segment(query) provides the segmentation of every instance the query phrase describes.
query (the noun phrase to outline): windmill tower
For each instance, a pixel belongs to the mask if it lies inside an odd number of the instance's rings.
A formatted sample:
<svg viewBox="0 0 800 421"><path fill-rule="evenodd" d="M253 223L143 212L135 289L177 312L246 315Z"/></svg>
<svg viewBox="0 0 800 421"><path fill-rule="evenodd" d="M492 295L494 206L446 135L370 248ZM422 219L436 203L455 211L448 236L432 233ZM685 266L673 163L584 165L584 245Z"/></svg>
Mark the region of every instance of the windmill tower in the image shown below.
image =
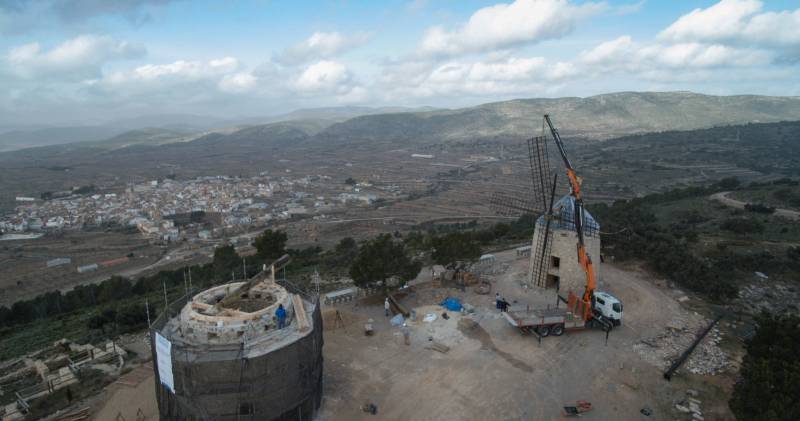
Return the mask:
<svg viewBox="0 0 800 421"><path fill-rule="evenodd" d="M599 223L582 207L582 201L577 207L575 195L571 191L556 201L557 175L552 175L550 167L550 159L547 148L547 136L538 136L527 141L531 183L526 192L517 194L499 193L493 195L492 204L496 212L510 216L517 216L527 213L538 215L534 225L528 274L523 283L530 288L552 289L557 292L568 291L579 293L585 289L587 275L579 260L576 244L580 243L576 222L581 229L585 251L590 256L600 256L600 248ZM571 168L560 143L556 142L567 167ZM598 265L590 265L595 280L599 277ZM580 208L581 220L576 221L575 210Z"/></svg>
<svg viewBox="0 0 800 421"><path fill-rule="evenodd" d="M584 287L586 276L578 261L576 250L577 237L574 217L574 198L570 195L565 195L553 204L551 215L545 214L537 218L531 245L531 257L529 265L528 287L535 287L553 289L557 291L581 291ZM600 246L599 225L589 213L584 210L583 217L583 225L585 246L590 256L600 256ZM595 277L599 279L599 265L594 265ZM550 219L550 225L548 229L547 220Z"/></svg>

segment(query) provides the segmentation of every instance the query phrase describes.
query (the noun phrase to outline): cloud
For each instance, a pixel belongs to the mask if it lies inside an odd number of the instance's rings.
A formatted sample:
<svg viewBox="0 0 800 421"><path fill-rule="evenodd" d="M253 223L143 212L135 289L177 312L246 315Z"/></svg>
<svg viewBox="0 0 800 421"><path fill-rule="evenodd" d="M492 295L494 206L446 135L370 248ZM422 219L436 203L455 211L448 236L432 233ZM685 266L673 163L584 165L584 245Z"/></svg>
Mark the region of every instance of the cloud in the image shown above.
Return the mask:
<svg viewBox="0 0 800 421"><path fill-rule="evenodd" d="M561 37L571 32L577 21L599 13L607 8L606 3L585 3L577 5L565 0L517 0L510 4L502 3L477 10L459 29L449 31L438 25L428 30L419 46L419 51L422 55L433 56L443 56L486 51Z"/></svg>
<svg viewBox="0 0 800 421"><path fill-rule="evenodd" d="M81 24L96 18L117 16L137 25L148 21L152 18L153 12L167 4L182 0L39 0L35 1L19 0L1 0L0 5L0 33L18 34L28 32L36 28L50 27L62 24Z"/></svg>
<svg viewBox="0 0 800 421"><path fill-rule="evenodd" d="M219 81L218 86L221 91L232 93L242 93L247 92L255 87L258 81L257 77L251 73L245 72L241 72L229 75L226 75Z"/></svg>
<svg viewBox="0 0 800 421"><path fill-rule="evenodd" d="M98 77L102 74L102 66L109 61L133 59L144 56L146 51L144 47L123 41L118 41L108 36L82 35L75 38L68 40L49 50L43 50L42 46L37 42L26 44L11 48L2 61L3 66L11 73L16 76L25 79L55 77L64 80L79 80Z"/></svg>
<svg viewBox="0 0 800 421"><path fill-rule="evenodd" d="M187 60L179 60L164 64L147 64L138 66L130 70L113 72L100 78L85 82L85 90L95 98L106 97L125 98L146 97L150 95L192 98L197 97L211 97L220 92L232 94L246 92L256 86L257 78L250 73L240 70L241 65L235 57L224 57L207 61Z"/></svg>
<svg viewBox="0 0 800 421"><path fill-rule="evenodd" d="M762 12L763 2L756 0L723 0L705 9L695 9L691 12L682 16L658 35L658 39L674 42L709 42L770 47L795 46L800 45L800 9L775 12Z"/></svg>
<svg viewBox="0 0 800 421"><path fill-rule="evenodd" d="M706 44L691 42L638 44L629 36L622 36L613 40L601 43L592 49L579 54L578 62L594 71L605 72L624 70L645 74L660 69L660 74L676 71L718 68L723 67L748 67L762 65L772 60L772 54L766 51L755 49L738 48L717 44Z"/></svg>
<svg viewBox="0 0 800 421"><path fill-rule="evenodd" d="M345 65L335 61L322 60L309 66L298 76L294 83L294 87L301 92L313 93L328 92L345 92L350 90L349 85L351 81L351 76Z"/></svg>
<svg viewBox="0 0 800 421"><path fill-rule="evenodd" d="M501 56L468 61L458 60L437 64L427 61L414 61L403 63L387 63L386 70L377 85L372 87L376 95L388 99L409 97L431 99L462 97L479 97L494 98L508 96L522 96L536 92L544 92L561 82L575 76L578 70L572 63L554 61L541 57L523 57Z"/></svg>
<svg viewBox="0 0 800 421"><path fill-rule="evenodd" d="M288 65L294 65L322 59L328 59L333 58L367 43L371 37L368 33L360 33L347 36L337 32L315 32L309 38L282 51L275 59L277 62Z"/></svg>

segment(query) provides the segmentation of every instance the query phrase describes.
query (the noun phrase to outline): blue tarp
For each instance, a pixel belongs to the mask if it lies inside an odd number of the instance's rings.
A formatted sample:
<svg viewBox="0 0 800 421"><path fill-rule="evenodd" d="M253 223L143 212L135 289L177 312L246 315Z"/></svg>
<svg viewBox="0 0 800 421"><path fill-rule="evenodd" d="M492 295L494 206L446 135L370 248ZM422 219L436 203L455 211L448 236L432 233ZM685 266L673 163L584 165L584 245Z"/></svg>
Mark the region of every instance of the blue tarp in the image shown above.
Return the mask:
<svg viewBox="0 0 800 421"><path fill-rule="evenodd" d="M451 297L447 297L444 301L439 304L447 309L447 310L452 311L461 311L462 307L462 305L459 299L457 298Z"/></svg>

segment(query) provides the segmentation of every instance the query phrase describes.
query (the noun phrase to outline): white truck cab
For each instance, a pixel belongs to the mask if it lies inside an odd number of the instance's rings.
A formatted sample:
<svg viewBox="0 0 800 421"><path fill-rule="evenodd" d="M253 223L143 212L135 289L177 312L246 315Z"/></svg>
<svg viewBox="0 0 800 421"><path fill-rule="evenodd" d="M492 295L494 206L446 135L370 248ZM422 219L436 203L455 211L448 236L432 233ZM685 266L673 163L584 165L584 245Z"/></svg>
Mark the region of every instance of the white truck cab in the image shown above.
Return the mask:
<svg viewBox="0 0 800 421"><path fill-rule="evenodd" d="M595 313L600 315L604 318L608 319L613 322L614 326L618 326L621 325L623 314L623 306L620 300L608 293L604 292L595 291L593 295L593 309Z"/></svg>

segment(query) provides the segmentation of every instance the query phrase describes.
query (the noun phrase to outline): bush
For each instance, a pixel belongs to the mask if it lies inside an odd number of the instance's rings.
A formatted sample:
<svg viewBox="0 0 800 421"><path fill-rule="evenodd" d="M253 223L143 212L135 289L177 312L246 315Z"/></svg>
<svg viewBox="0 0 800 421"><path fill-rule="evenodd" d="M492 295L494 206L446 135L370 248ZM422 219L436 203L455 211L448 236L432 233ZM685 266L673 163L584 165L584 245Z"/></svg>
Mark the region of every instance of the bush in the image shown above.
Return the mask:
<svg viewBox="0 0 800 421"><path fill-rule="evenodd" d="M729 218L720 225L720 228L729 231L739 234L759 233L764 231L764 224L757 220L752 218Z"/></svg>
<svg viewBox="0 0 800 421"><path fill-rule="evenodd" d="M740 379L735 385L729 404L737 418L743 420L755 420L776 421L800 419L800 383L800 361L796 358L800 351L800 318L795 316L779 317L763 314L757 318L757 329L755 335L745 343L746 353L740 371Z"/></svg>

